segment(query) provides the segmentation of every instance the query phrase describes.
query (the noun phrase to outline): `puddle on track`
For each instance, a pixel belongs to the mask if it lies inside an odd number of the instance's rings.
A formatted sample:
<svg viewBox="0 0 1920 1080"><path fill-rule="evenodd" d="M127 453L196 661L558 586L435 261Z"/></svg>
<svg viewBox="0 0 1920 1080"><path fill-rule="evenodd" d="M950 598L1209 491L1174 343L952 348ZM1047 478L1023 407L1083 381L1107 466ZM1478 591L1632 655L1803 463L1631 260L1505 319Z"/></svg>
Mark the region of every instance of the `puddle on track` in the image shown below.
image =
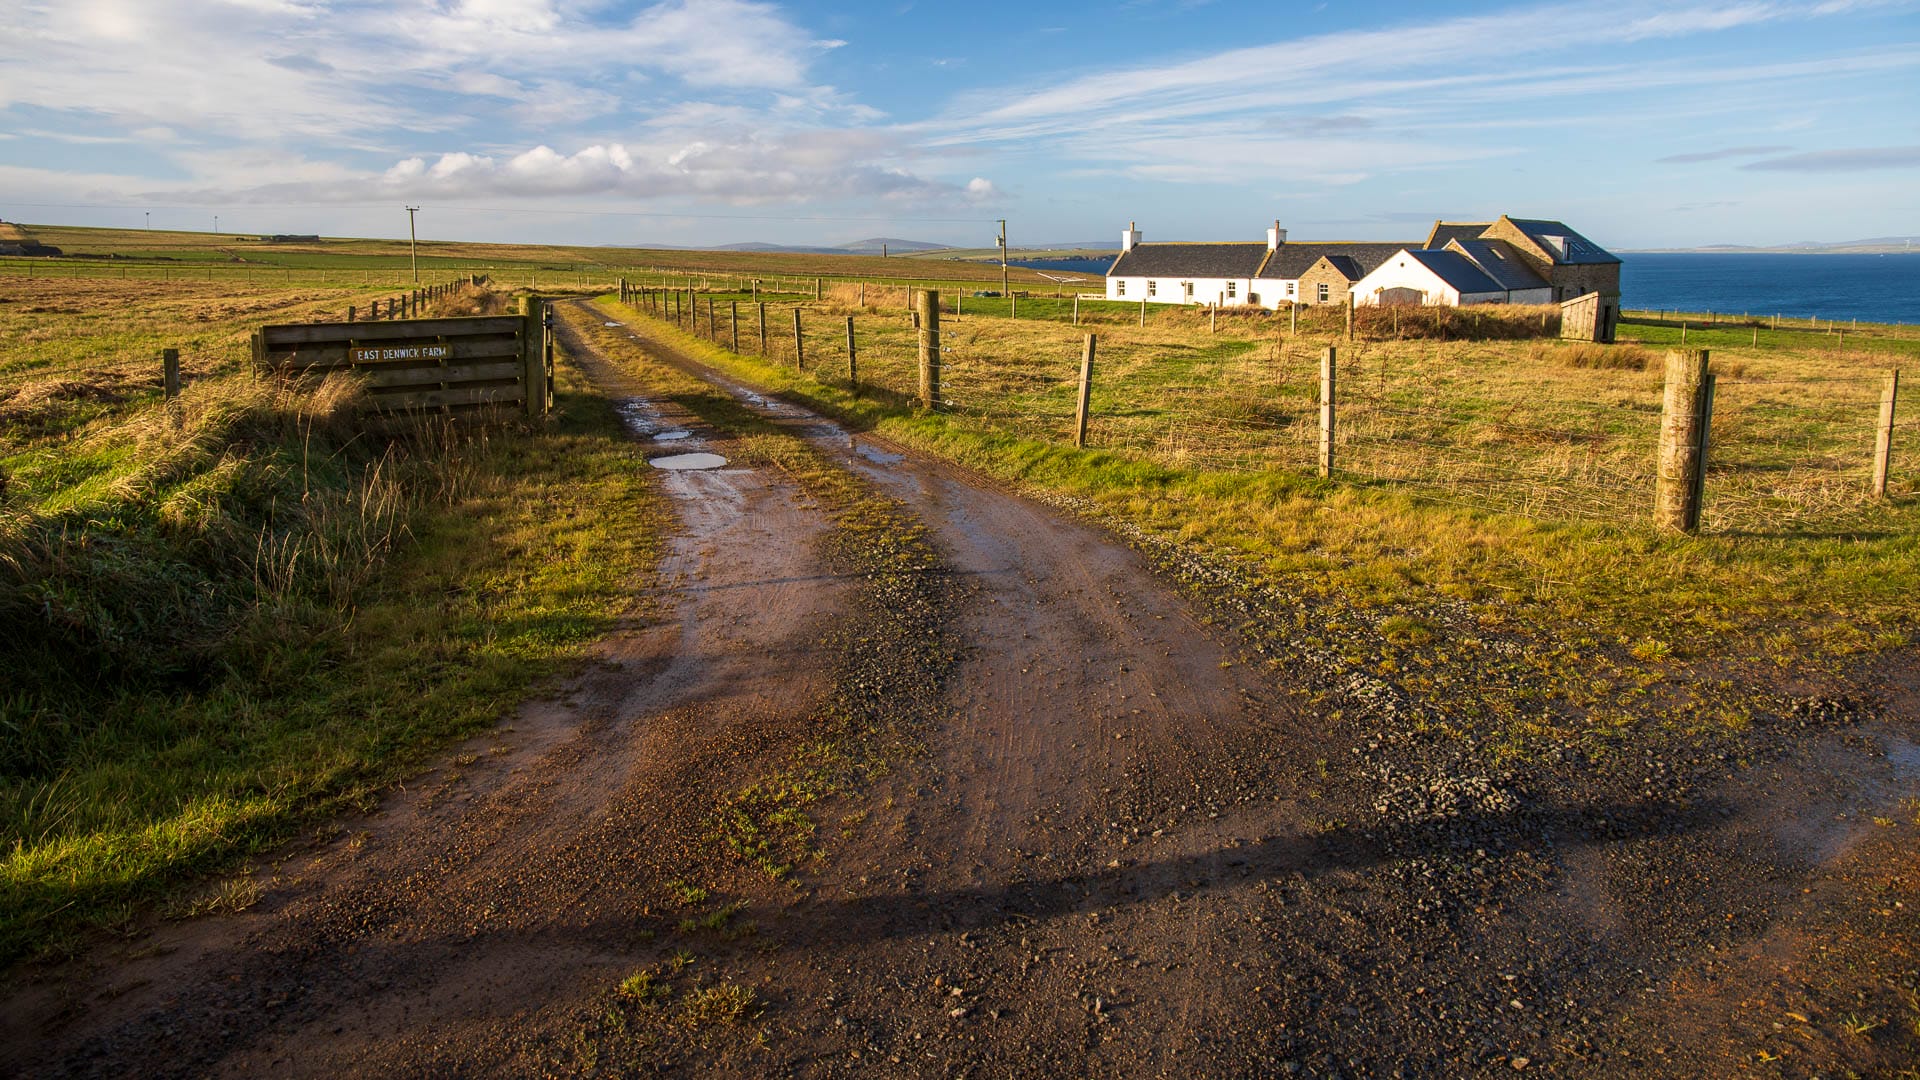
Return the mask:
<svg viewBox="0 0 1920 1080"><path fill-rule="evenodd" d="M638 398L629 398L617 402L614 407L623 424L638 435L651 436L662 429L657 413L649 402Z"/></svg>
<svg viewBox="0 0 1920 1080"><path fill-rule="evenodd" d="M675 429L657 432L651 436L654 441L674 441L691 438L693 433L686 430Z"/></svg>
<svg viewBox="0 0 1920 1080"><path fill-rule="evenodd" d="M852 442L852 450L863 459L878 465L889 466L897 464L905 460L903 455L882 450L866 444Z"/></svg>
<svg viewBox="0 0 1920 1080"><path fill-rule="evenodd" d="M704 470L724 467L727 463L727 459L717 454L705 453L689 453L650 459L649 464L656 468L667 470Z"/></svg>

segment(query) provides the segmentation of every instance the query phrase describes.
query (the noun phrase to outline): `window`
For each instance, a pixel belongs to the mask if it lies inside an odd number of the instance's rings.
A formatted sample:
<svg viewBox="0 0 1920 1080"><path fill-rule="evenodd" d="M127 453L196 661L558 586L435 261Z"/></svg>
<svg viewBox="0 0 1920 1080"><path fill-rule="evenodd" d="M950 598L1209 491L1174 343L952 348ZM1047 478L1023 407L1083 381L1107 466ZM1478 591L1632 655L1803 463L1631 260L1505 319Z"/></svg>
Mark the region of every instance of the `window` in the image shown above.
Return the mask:
<svg viewBox="0 0 1920 1080"><path fill-rule="evenodd" d="M1286 295L1291 298L1296 295L1297 282L1289 281L1286 286Z"/></svg>
<svg viewBox="0 0 1920 1080"><path fill-rule="evenodd" d="M1151 279L1147 281L1147 296L1157 296L1157 281Z"/></svg>
<svg viewBox="0 0 1920 1080"><path fill-rule="evenodd" d="M1225 294L1228 299L1237 298L1237 282L1231 281L1227 281L1225 289Z"/></svg>
<svg viewBox="0 0 1920 1080"><path fill-rule="evenodd" d="M1328 284L1323 282L1318 284L1316 288L1316 302L1321 303L1329 302L1330 298L1330 288Z"/></svg>
<svg viewBox="0 0 1920 1080"><path fill-rule="evenodd" d="M1184 296L1189 301L1193 298L1194 292L1194 283L1190 282L1183 282Z"/></svg>
<svg viewBox="0 0 1920 1080"><path fill-rule="evenodd" d="M1117 279L1115 296L1126 296L1126 281L1123 279Z"/></svg>

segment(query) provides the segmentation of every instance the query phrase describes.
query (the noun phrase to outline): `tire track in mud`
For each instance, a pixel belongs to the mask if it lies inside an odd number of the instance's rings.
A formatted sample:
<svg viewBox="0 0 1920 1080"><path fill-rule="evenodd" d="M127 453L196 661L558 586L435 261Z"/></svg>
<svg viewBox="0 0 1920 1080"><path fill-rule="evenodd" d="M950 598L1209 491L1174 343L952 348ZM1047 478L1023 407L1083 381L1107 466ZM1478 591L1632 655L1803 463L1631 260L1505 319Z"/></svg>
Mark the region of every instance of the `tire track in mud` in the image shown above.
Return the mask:
<svg viewBox="0 0 1920 1080"><path fill-rule="evenodd" d="M566 304L562 332L577 362L647 439L732 457L736 468L662 476L683 522L663 569L666 618L608 641L599 667L473 746L481 761L423 776L342 839L296 859L254 912L175 926L103 955L93 973L15 997L0 1034L26 1074L589 1074L1042 1076L1457 1075L1524 1064L1548 1075L1719 1075L1744 1045L1725 1035L1701 1049L1666 1045L1703 1015L1754 1026L1742 994L1776 989L1772 961L1822 955L1826 895L1860 906L1852 865L1884 862L1883 945L1915 922L1897 833L1858 821L1859 746L1810 744L1806 763L1723 790L1739 817L1703 792L1692 807L1614 799L1571 771L1557 802L1489 784L1447 745L1413 783L1380 770L1414 734L1392 703L1368 709L1369 683L1344 691L1345 721L1307 704L1292 687L1327 688L1306 655L1258 671L1133 549L988 482L765 396L697 363L667 330L613 324L593 305ZM1727 882L1764 884L1781 928L1765 938L1735 934ZM807 478L768 445L798 441L859 483ZM1881 803L1914 786L1912 743L1870 775ZM1809 866L1770 852L1771 830L1806 825L1822 854ZM1803 814L1769 811L1812 772L1834 777ZM874 516L863 530L818 485L858 492ZM741 993L753 1004L715 1019L689 1007ZM637 365L709 384L661 391ZM1888 720L1914 727L1912 673ZM715 807L745 810L748 828L715 831ZM661 992L614 988L643 968ZM1829 1044L1823 1062L1867 1059ZM1704 983L1709 1008L1678 993ZM1630 1012L1627 1038L1603 1030Z"/></svg>

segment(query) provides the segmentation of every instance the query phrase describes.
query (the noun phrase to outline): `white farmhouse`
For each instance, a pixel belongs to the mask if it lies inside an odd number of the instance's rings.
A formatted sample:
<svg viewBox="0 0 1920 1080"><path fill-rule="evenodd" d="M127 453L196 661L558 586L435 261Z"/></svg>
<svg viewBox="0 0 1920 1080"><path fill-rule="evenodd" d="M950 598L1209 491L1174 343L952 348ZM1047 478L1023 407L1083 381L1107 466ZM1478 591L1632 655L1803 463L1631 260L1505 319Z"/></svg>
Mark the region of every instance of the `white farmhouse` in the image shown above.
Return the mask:
<svg viewBox="0 0 1920 1080"><path fill-rule="evenodd" d="M1229 307L1256 306L1273 309L1294 304L1344 303L1351 284L1393 254L1410 246L1404 243L1288 242L1287 231L1276 223L1268 229L1266 243L1143 243L1137 225L1132 222L1122 234L1122 253L1106 274L1108 300Z"/></svg>
<svg viewBox="0 0 1920 1080"><path fill-rule="evenodd" d="M1122 235L1122 253L1106 273L1106 295L1109 300L1173 304L1210 304L1223 307L1242 306L1255 301L1248 299L1253 279L1272 248L1258 243L1166 243L1142 244L1140 231L1132 222Z"/></svg>
<svg viewBox="0 0 1920 1080"><path fill-rule="evenodd" d="M1620 260L1558 221L1502 217L1493 222L1465 223L1437 222L1426 242L1291 242L1277 222L1267 232L1266 243L1144 243L1135 222L1122 233L1122 251L1107 273L1106 297L1118 301L1277 309L1289 305L1401 303L1451 304L1474 303L1545 304L1592 292L1617 298Z"/></svg>

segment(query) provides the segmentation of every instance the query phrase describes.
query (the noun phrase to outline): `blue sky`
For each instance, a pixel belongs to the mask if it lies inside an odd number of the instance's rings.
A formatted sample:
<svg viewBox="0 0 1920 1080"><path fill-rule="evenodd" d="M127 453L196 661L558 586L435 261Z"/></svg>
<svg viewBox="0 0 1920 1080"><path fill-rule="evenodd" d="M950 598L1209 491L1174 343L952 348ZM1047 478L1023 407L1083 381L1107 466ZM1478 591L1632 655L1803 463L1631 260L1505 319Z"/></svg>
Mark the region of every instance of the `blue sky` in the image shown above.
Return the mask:
<svg viewBox="0 0 1920 1080"><path fill-rule="evenodd" d="M1675 0L1594 4L1313 4L1122 0L1096 5L759 3L729 0L6 0L8 32L0 37L0 218L199 229L371 236L405 235L404 203L419 205L422 237L594 243L842 242L882 235L986 246L1003 216L1014 243L1113 240L1131 219L1152 239L1258 239L1276 218L1298 239L1420 238L1435 217L1556 216L1614 248L1849 239L1920 233L1920 0Z"/></svg>

